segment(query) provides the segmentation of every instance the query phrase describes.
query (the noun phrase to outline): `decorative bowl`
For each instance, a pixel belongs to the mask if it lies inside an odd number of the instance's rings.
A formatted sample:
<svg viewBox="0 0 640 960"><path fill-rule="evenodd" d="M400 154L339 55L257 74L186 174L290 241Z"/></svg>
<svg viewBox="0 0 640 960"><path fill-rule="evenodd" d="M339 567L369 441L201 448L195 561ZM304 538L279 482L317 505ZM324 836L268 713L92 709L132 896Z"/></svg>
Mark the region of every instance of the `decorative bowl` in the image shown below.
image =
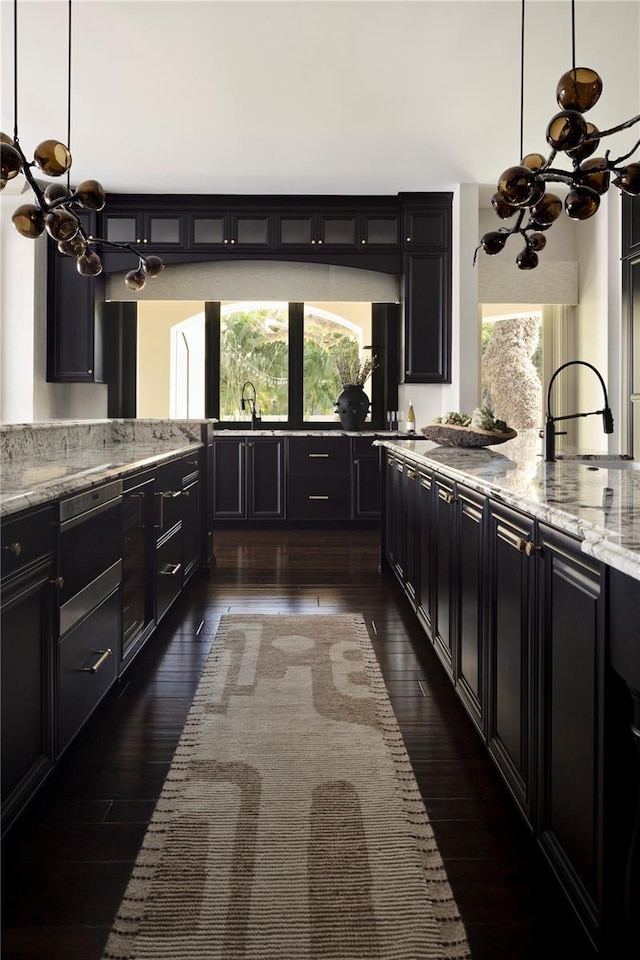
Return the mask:
<svg viewBox="0 0 640 960"><path fill-rule="evenodd" d="M517 436L517 431L510 429L503 431L493 431L472 427L465 427L452 424L430 424L420 429L425 438L444 446L454 447L477 448L503 443Z"/></svg>

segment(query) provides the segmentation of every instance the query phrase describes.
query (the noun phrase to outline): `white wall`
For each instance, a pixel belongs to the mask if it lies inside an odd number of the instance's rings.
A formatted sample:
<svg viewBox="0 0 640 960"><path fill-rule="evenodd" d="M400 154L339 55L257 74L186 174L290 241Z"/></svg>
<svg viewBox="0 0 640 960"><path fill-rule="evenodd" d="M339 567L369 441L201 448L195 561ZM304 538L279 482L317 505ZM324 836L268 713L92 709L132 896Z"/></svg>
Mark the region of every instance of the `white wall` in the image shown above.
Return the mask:
<svg viewBox="0 0 640 960"><path fill-rule="evenodd" d="M31 422L34 418L33 396L34 374L34 315L35 279L35 243L17 235L11 220L14 210L25 201L25 197L8 195L4 191L0 196L0 275L2 279L0 296L0 418L7 422Z"/></svg>

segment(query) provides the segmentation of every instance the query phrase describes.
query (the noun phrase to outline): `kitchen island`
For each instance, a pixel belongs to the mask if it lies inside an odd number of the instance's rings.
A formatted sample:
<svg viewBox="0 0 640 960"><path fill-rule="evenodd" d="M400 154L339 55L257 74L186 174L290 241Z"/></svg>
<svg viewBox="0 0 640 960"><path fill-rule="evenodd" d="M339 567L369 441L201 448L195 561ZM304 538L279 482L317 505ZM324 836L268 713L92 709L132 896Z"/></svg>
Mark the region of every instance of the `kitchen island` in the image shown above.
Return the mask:
<svg viewBox="0 0 640 960"><path fill-rule="evenodd" d="M622 957L637 955L640 907L637 865L638 769L633 747L640 742L640 474L635 463L614 460L605 470L599 460L543 462L539 435L532 432L490 449L445 448L419 438L409 442L378 441L385 455L381 563L396 576L496 766L587 933L600 952Z"/></svg>

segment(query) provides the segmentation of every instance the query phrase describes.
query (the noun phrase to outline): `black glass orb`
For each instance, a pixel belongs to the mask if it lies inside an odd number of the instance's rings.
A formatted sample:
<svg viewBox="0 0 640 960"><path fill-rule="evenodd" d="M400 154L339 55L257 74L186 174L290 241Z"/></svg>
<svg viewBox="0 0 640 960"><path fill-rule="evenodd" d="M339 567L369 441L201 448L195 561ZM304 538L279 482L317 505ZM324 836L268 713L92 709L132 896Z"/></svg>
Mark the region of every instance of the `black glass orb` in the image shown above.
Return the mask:
<svg viewBox="0 0 640 960"><path fill-rule="evenodd" d="M161 258L151 255L153 256L146 257L142 265L144 271L149 278L155 278L163 270L165 265Z"/></svg>
<svg viewBox="0 0 640 960"><path fill-rule="evenodd" d="M14 146L14 140L10 136L3 132L0 132L0 143L10 144L8 145Z"/></svg>
<svg viewBox="0 0 640 960"><path fill-rule="evenodd" d="M545 228L551 225L560 215L562 211L562 201L556 194L546 193L540 202L530 209L530 217L533 224L539 228Z"/></svg>
<svg viewBox="0 0 640 960"><path fill-rule="evenodd" d="M85 253L87 245L85 241L77 234L73 238L58 242L57 247L59 252L67 256L73 256L77 258Z"/></svg>
<svg viewBox="0 0 640 960"><path fill-rule="evenodd" d="M574 110L582 113L593 107L601 95L603 86L601 78L594 69L583 67L577 67L566 72L560 79L557 85L556 94L558 105L565 110Z"/></svg>
<svg viewBox="0 0 640 960"><path fill-rule="evenodd" d="M539 153L530 153L523 157L521 161L522 165L535 172L539 171L547 162L547 158Z"/></svg>
<svg viewBox="0 0 640 960"><path fill-rule="evenodd" d="M507 219L513 216L517 209L517 208L503 200L499 193L497 192L492 195L491 204L496 214L502 219Z"/></svg>
<svg viewBox="0 0 640 960"><path fill-rule="evenodd" d="M70 194L66 187L64 185L57 183L47 185L44 191L44 198L47 203L51 204L68 199Z"/></svg>
<svg viewBox="0 0 640 960"><path fill-rule="evenodd" d="M566 151L567 155L577 162L580 162L593 154L599 148L600 140L597 136L593 139L584 139L579 146ZM598 128L590 122L587 122L587 131L586 136L590 137L595 134L599 134Z"/></svg>
<svg viewBox="0 0 640 960"><path fill-rule="evenodd" d="M546 245L546 238L543 233L536 232L529 235L528 240L528 244L530 248L535 251L541 251Z"/></svg>
<svg viewBox="0 0 640 960"><path fill-rule="evenodd" d="M16 148L10 144L3 141L0 145L0 177L4 180L13 179L20 172L22 164L21 156Z"/></svg>
<svg viewBox="0 0 640 960"><path fill-rule="evenodd" d="M581 221L589 218L596 213L600 204L600 196L596 191L584 186L576 186L569 191L565 199L565 209L568 216L572 219Z"/></svg>
<svg viewBox="0 0 640 960"><path fill-rule="evenodd" d="M582 141L587 131L587 124L580 112L573 110L564 110L554 116L547 127L546 138L551 147L559 151L564 151L577 147Z"/></svg>
<svg viewBox="0 0 640 960"><path fill-rule="evenodd" d="M536 252L527 245L518 255L516 258L516 263L519 269L524 270L531 270L538 266L538 257Z"/></svg>
<svg viewBox="0 0 640 960"><path fill-rule="evenodd" d="M106 197L104 189L98 181L91 179L79 184L75 192L75 197L82 207L88 210L99 211L103 209L106 201Z"/></svg>
<svg viewBox="0 0 640 960"><path fill-rule="evenodd" d="M102 272L103 266L101 259L94 251L88 251L77 258L77 269L80 274L87 277L97 276Z"/></svg>
<svg viewBox="0 0 640 960"><path fill-rule="evenodd" d="M582 162L576 172L576 176L579 180L580 186L585 186L594 190L601 195L607 192L610 184L610 173L606 168L606 160L601 157L588 159Z"/></svg>
<svg viewBox="0 0 640 960"><path fill-rule="evenodd" d="M528 167L517 165L509 168L503 172L497 185L498 192L502 199L513 206L521 206L528 202L536 187L536 176Z"/></svg>
<svg viewBox="0 0 640 960"><path fill-rule="evenodd" d="M125 276L125 282L128 287L134 290L140 290L145 286L146 276L141 266L138 269L129 271Z"/></svg>
<svg viewBox="0 0 640 960"><path fill-rule="evenodd" d="M632 196L636 196L640 195L640 163L632 163L620 171L617 177L613 181L614 185L620 189L625 193Z"/></svg>
<svg viewBox="0 0 640 960"><path fill-rule="evenodd" d="M504 248L508 234L503 233L496 231L492 231L485 234L481 239L481 245L484 252L490 255L498 254Z"/></svg>
<svg viewBox="0 0 640 960"><path fill-rule="evenodd" d="M56 241L69 240L73 238L77 233L79 229L79 223L76 217L71 213L61 208L58 208L51 211L46 215L45 222L46 229L49 235Z"/></svg>
<svg viewBox="0 0 640 960"><path fill-rule="evenodd" d="M34 239L42 235L45 229L45 214L39 207L34 204L25 204L18 207L14 212L12 216L12 221L17 231L23 236L29 238Z"/></svg>
<svg viewBox="0 0 640 960"><path fill-rule="evenodd" d="M72 160L71 154L66 146L58 141L52 139L44 141L37 146L34 152L34 158L35 162L46 175L54 177L60 176L66 172L71 166Z"/></svg>

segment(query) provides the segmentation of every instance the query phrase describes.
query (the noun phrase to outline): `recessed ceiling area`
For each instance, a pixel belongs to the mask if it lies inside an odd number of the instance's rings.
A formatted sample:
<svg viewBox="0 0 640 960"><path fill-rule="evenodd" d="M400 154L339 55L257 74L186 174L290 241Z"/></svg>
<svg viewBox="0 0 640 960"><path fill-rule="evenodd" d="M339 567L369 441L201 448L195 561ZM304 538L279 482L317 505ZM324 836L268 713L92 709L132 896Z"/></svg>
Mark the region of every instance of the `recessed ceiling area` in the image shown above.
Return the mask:
<svg viewBox="0 0 640 960"><path fill-rule="evenodd" d="M71 146L73 179L97 178L109 192L282 194L303 193L369 194L444 189L465 182L494 185L503 169L519 160L520 114L520 0L353 0L349 2L138 0L74 0L72 22ZM28 157L43 138L67 139L67 0L18 0L18 120L21 146ZM579 65L593 66L604 80L603 95L588 117L602 130L640 113L640 3L636 0L576 0L576 56ZM547 151L545 129L556 109L555 88L560 75L571 66L571 0L527 0L525 13L524 152ZM2 131L13 133L13 1L1 0L2 52ZM640 134L636 126L609 140L614 157L630 150Z"/></svg>

